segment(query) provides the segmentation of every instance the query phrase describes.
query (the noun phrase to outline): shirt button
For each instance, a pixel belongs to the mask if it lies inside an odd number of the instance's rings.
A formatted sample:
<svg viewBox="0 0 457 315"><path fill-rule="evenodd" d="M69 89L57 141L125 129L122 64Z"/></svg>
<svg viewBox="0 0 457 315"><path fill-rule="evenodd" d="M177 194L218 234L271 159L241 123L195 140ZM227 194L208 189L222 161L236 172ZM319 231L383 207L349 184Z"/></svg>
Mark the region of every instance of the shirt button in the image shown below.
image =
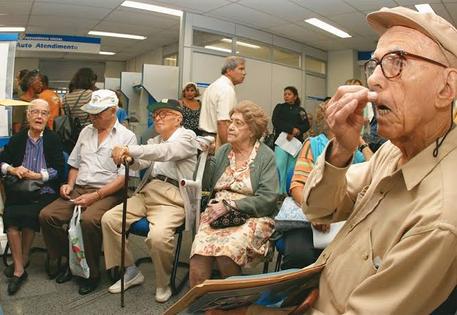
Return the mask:
<svg viewBox="0 0 457 315"><path fill-rule="evenodd" d="M362 257L364 261L365 260L368 260L369 256L366 252Z"/></svg>

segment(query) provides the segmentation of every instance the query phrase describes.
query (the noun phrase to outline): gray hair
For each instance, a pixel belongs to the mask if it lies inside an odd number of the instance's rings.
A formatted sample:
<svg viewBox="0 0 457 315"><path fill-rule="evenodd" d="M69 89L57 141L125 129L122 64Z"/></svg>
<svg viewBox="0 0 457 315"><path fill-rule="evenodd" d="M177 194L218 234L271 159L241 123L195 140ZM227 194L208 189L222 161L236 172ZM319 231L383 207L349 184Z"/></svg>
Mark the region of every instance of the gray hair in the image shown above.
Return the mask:
<svg viewBox="0 0 457 315"><path fill-rule="evenodd" d="M27 108L27 111L30 111L33 106L36 105L44 105L48 107L49 110L49 105L47 101L43 99L38 99L40 98L36 99L35 99L31 101Z"/></svg>
<svg viewBox="0 0 457 315"><path fill-rule="evenodd" d="M221 72L222 75L226 74L228 70L234 70L237 66L241 64L245 64L245 60L243 57L235 56L229 56L225 58L225 59Z"/></svg>

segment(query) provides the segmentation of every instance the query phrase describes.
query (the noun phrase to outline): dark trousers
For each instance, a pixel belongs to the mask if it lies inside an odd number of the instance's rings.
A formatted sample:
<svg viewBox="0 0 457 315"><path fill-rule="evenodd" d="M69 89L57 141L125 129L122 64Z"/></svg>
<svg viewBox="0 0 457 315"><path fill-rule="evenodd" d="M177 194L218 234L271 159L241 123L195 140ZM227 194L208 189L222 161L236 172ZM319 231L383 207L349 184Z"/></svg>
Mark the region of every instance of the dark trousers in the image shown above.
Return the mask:
<svg viewBox="0 0 457 315"><path fill-rule="evenodd" d="M75 203L59 198L42 209L40 213L39 218L42 230L43 237L47 247L50 258L53 259L61 257L68 257L69 253L68 226L70 220L73 214ZM121 202L121 191L95 202L91 205L83 210L81 217L81 225L85 252L88 265L90 269L90 278L94 279L100 277L100 271L99 262L102 243L101 220L103 214ZM70 195L72 200L83 194L93 192L98 189L87 187L76 186Z"/></svg>
<svg viewBox="0 0 457 315"><path fill-rule="evenodd" d="M312 231L310 226L306 228L302 228L290 230L283 233L284 244L285 246L281 268L282 270L286 269L295 268L302 268L311 264L314 263L322 251L314 248L313 241L313 236Z"/></svg>

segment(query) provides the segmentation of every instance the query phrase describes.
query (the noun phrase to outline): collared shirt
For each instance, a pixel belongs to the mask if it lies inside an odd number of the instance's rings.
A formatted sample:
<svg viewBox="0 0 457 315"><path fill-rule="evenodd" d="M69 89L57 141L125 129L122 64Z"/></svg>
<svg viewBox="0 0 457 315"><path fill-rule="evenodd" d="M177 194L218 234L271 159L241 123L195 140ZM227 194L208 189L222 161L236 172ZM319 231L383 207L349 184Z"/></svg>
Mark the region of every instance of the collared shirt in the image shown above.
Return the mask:
<svg viewBox="0 0 457 315"><path fill-rule="evenodd" d="M98 130L91 124L85 127L80 134L77 142L68 160L68 164L73 167L78 169L78 173L76 181L76 185L86 185L97 188L101 187L114 180L120 175L125 175L125 171L123 166L118 168L114 163L111 156L113 146L123 146L137 143L135 134L122 125L117 120L106 139L99 146L98 141Z"/></svg>
<svg viewBox="0 0 457 315"><path fill-rule="evenodd" d="M203 95L199 123L199 128L210 133L217 133L217 121L226 120L230 120L230 111L237 103L236 95L233 83L226 75L222 75L207 88Z"/></svg>
<svg viewBox="0 0 457 315"><path fill-rule="evenodd" d="M457 177L455 173L457 162L457 128L450 132L439 150L439 156L433 157L434 142L402 166L397 167L401 154L400 150L389 142L383 145L369 161L346 168L336 168L325 161L325 151L319 159L315 169L311 172L304 190L304 211L311 220L324 223L348 220L331 244L324 250L316 263L327 262L320 279L319 297L312 314L373 314L429 314L445 300L457 284Z"/></svg>
<svg viewBox="0 0 457 315"><path fill-rule="evenodd" d="M178 180L184 179L192 179L196 167L197 159L197 149L196 136L194 132L180 126L172 135L172 136L165 141L159 136L149 139L146 145L128 145L130 155L135 159L131 169L142 169L150 167L153 162L153 176L159 174ZM140 184L140 186L144 185L143 181ZM140 190L142 186L137 189Z"/></svg>
<svg viewBox="0 0 457 315"><path fill-rule="evenodd" d="M30 135L30 131L29 131L25 149L24 158L22 164L24 167L36 173L41 173L43 182L46 182L53 179L57 177L57 170L51 168L47 168L46 162L44 154L43 139L43 132L41 132L40 137L35 141ZM54 193L54 190L50 186L45 186L39 191L42 193ZM3 174L7 175L7 170L10 165L7 163L3 162L1 166L1 170Z"/></svg>

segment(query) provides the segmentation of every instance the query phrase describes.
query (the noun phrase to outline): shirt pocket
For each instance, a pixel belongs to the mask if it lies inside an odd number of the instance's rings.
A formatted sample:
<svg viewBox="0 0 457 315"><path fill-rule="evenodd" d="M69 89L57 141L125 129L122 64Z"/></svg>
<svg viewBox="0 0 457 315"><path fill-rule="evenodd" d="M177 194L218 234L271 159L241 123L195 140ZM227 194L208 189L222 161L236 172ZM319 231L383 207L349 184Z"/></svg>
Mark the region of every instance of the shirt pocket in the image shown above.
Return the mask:
<svg viewBox="0 0 457 315"><path fill-rule="evenodd" d="M110 148L104 147L102 147L97 150L97 157L99 165L105 170L113 173L117 173L118 172L118 168L111 157L112 151Z"/></svg>
<svg viewBox="0 0 457 315"><path fill-rule="evenodd" d="M373 247L371 237L371 230L368 230L364 233L357 233L357 239L350 239L350 241L341 245L351 244L350 248L341 249L333 253L328 261L324 271L324 278L332 296L336 303L338 309L344 310L348 299L351 294L363 281L377 272L377 270L373 263Z"/></svg>

